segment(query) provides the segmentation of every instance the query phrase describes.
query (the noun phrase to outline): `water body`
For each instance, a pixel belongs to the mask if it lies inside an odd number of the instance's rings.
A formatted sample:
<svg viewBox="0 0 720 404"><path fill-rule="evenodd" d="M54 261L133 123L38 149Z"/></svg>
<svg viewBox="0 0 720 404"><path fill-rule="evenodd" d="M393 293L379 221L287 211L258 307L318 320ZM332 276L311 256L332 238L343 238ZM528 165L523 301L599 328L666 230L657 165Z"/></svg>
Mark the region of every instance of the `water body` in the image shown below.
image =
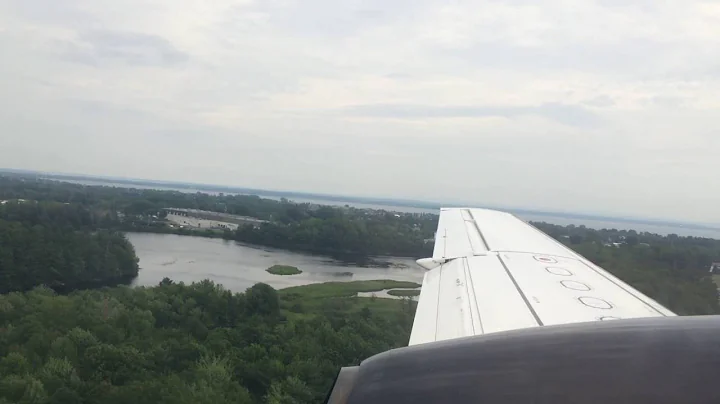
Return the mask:
<svg viewBox="0 0 720 404"><path fill-rule="evenodd" d="M127 233L127 237L134 246L139 260L140 270L139 275L133 282L133 286L156 286L165 276L177 282L189 283L209 279L235 292L241 292L259 282L267 283L277 289L323 282L386 279L421 283L425 272L410 258L382 258L395 266L390 268L379 268L352 266L326 257L309 255L274 249L243 245L237 242L199 237L164 234L136 233ZM266 272L267 268L278 263L297 267L304 272L298 275L286 276L273 275Z"/></svg>
<svg viewBox="0 0 720 404"><path fill-rule="evenodd" d="M688 223L662 223L650 220L640 219L614 219L610 217L590 217L586 215L578 215L547 212L522 211L512 212L524 220L530 221L545 222L558 225L584 225L589 228L602 229L635 230L639 232L648 232L662 235L675 234L682 236L704 237L716 239L720 239L720 225L716 224L705 225ZM290 200L300 203L309 203L321 205L342 206L349 206L362 209L374 209L392 211L404 213L427 213L438 214L439 210L402 205L382 204L374 204L356 201L291 197ZM155 189L194 193L201 192L213 195L219 194L219 192L192 188L177 188L166 186L123 183L100 179L87 179L77 180L63 179L61 181L89 185L112 186L122 188ZM261 192L256 194L263 198L279 200L280 196L263 194ZM224 192L229 195L238 193Z"/></svg>
<svg viewBox="0 0 720 404"><path fill-rule="evenodd" d="M186 193L197 193L199 192L211 195L219 195L219 192L210 191L192 188L177 188L152 185L123 183L102 180L84 179L80 180L68 179L59 179L48 177L47 179L81 185L92 186L103 186L130 189L128 188L168 191L174 191ZM225 192L226 195L236 195L236 193Z"/></svg>

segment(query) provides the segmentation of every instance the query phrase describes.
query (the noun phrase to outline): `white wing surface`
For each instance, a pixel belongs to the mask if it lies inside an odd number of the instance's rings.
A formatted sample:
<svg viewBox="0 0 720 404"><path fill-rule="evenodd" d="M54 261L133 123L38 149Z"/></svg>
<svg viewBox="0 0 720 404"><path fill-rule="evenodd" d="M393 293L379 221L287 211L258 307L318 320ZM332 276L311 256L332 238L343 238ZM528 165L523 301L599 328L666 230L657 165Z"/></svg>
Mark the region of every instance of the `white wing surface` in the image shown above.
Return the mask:
<svg viewBox="0 0 720 404"><path fill-rule="evenodd" d="M614 276L512 214L492 210L469 208L442 208L432 259L418 260L419 264L429 269L424 278L410 340L410 345L517 329L571 323L645 317L670 316L676 315Z"/></svg>

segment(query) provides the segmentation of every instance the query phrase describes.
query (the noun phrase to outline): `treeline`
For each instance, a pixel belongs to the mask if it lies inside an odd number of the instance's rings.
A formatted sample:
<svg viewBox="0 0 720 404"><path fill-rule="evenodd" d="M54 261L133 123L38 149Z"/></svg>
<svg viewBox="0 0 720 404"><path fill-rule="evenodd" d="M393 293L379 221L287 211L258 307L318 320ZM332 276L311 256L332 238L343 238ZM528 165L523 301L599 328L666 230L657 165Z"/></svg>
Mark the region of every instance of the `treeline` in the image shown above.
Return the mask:
<svg viewBox="0 0 720 404"><path fill-rule="evenodd" d="M255 195L228 195L222 194L214 195L198 192L194 193L148 189L122 188L106 186L93 186L39 179L31 176L7 175L0 174L0 200L10 200L23 199L39 201L51 201L65 203L71 203L93 208L96 212L113 216L118 212L128 215L147 215L156 214L162 209L168 207L222 212L244 216L250 216L266 220L275 220L279 222L287 222L300 212L294 209L295 205L279 200L265 199Z"/></svg>
<svg viewBox="0 0 720 404"><path fill-rule="evenodd" d="M694 237L681 237L673 234L666 236L630 230L602 229L603 230L590 229L583 226L561 226L544 223L532 223L537 227L593 262L677 313L682 315L713 314L720 313L718 305L718 286L713 282L709 272L710 265L715 261L720 261L720 240Z"/></svg>
<svg viewBox="0 0 720 404"><path fill-rule="evenodd" d="M69 291L78 288L111 285L128 281L138 275L138 261L133 247L122 233L109 230L96 230L92 216L88 210L80 206L48 202L39 203L28 201L24 202L6 202L0 206L0 293L29 289L38 285L45 285L63 291Z"/></svg>
<svg viewBox="0 0 720 404"><path fill-rule="evenodd" d="M55 295L50 289L39 288L27 293L16 293L0 296L0 403L24 403L181 404L264 403L281 404L322 402L340 367L355 364L374 354L407 344L414 308L399 301L382 302L386 310L374 309L378 303L366 298L329 298L306 302L314 305L313 313L304 313L301 289L295 289L292 300L295 312L281 310L286 304L271 287L259 283L243 294L232 293L209 281L190 285L176 284L166 278L159 287L134 289L123 287L77 292L64 296Z"/></svg>
<svg viewBox="0 0 720 404"><path fill-rule="evenodd" d="M117 230L128 231L187 234L211 237L222 237L252 244L344 257L359 260L375 255L408 256L422 258L432 253L432 239L437 226L437 215L428 214L392 213L379 210L368 210L345 207L322 206L306 203L293 203L287 200L274 200L246 195L215 195L169 191L90 186L20 177L0 177L0 199L22 199L59 202L82 206L91 212L96 224ZM196 209L255 217L268 221L265 225L240 227L237 232L221 232L204 229L171 228L162 219L162 209L167 207Z"/></svg>
<svg viewBox="0 0 720 404"><path fill-rule="evenodd" d="M231 236L236 240L248 243L336 256L363 257L384 255L403 256L420 258L432 255L434 229L437 225L437 216L430 215L404 216L397 217L390 213L368 214L362 210L324 207L314 211L303 211L304 217L291 220L286 223L271 222L258 226L242 226Z"/></svg>

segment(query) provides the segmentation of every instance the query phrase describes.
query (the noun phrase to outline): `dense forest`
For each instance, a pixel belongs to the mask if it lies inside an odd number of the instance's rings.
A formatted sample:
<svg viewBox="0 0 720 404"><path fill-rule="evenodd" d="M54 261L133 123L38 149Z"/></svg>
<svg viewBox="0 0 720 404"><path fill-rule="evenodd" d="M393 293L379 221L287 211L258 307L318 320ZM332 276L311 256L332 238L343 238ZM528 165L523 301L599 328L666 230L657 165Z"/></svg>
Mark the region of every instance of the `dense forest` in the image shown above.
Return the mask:
<svg viewBox="0 0 720 404"><path fill-rule="evenodd" d="M37 285L43 284L59 290L72 290L79 287L113 285L134 278L138 273L138 264L134 249L122 233L110 230L94 230L89 212L80 206L49 202L6 202L0 206L0 293L19 290L27 290Z"/></svg>
<svg viewBox="0 0 720 404"><path fill-rule="evenodd" d="M101 403L105 404L256 403L284 404L321 402L340 367L355 364L374 354L407 344L415 306L409 301L348 297L355 293L351 283L341 286L330 284L293 288L278 292L265 284L257 284L243 294L232 293L209 281L189 285L175 284L167 279L155 288L136 288L120 287L78 292L61 297L45 287L25 293L12 293L0 296L0 403Z"/></svg>

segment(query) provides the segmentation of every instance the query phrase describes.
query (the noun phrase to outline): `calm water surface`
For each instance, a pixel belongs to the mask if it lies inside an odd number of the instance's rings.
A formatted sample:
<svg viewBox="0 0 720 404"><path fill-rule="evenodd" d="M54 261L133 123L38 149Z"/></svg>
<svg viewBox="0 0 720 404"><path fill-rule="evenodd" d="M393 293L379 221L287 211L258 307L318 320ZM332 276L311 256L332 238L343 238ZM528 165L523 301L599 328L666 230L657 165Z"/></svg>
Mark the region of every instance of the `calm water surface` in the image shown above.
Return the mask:
<svg viewBox="0 0 720 404"><path fill-rule="evenodd" d="M268 248L242 245L233 241L229 241L199 237L143 233L127 233L127 237L132 243L140 260L140 272L132 285L139 286L156 286L165 276L177 282L181 281L188 283L209 279L235 292L241 292L258 282L264 282L278 289L293 286L332 281L343 281L388 279L421 283L425 271L410 258L382 258L396 266L389 268L371 268L347 265L342 262L325 257L302 254ZM293 265L302 270L303 274L288 276L269 275L265 270L275 264Z"/></svg>

